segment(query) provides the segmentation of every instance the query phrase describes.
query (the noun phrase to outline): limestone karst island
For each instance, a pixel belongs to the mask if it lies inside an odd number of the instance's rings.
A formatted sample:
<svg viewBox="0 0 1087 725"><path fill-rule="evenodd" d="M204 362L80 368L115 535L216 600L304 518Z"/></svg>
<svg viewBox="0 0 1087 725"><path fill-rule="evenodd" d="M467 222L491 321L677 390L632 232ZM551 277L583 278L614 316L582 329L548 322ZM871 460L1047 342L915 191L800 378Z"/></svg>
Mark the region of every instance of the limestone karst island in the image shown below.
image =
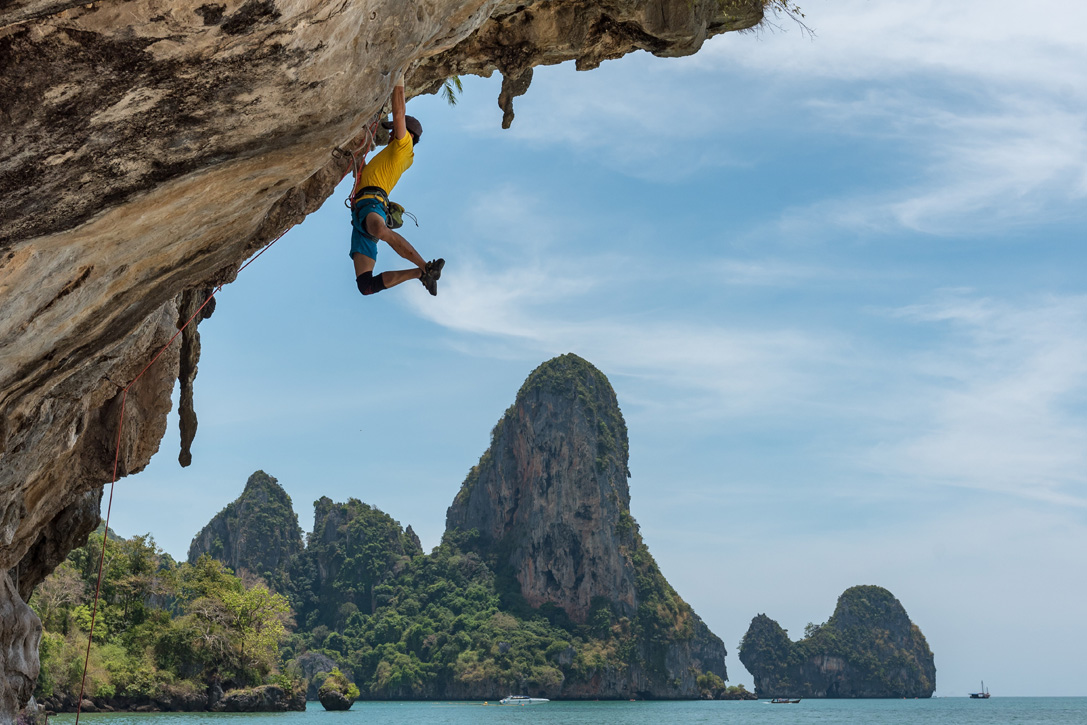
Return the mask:
<svg viewBox="0 0 1087 725"><path fill-rule="evenodd" d="M778 698L828 697L843 698L930 698L935 690L936 674L933 654L919 627L910 620L902 604L886 589L876 586L855 586L842 593L831 617L821 625L810 624L801 640L793 642L779 624L762 613L754 617L740 645L739 659L755 679L755 692L759 697Z"/></svg>
<svg viewBox="0 0 1087 725"><path fill-rule="evenodd" d="M345 710L356 699L492 699L509 691L553 699L745 699L755 695L728 683L726 646L664 578L630 513L627 428L605 374L572 353L547 361L534 370L494 429L490 446L460 484L451 480L445 532L439 546L426 553L414 531L360 499L314 501L314 530L303 535L288 492L258 460L239 497L195 534L185 562L160 550L149 531L125 539L102 524L104 486L139 474L159 450L178 384L183 466L198 427L193 392L201 348L198 326L213 313L214 291L235 281L243 264L323 205L358 164L358 145L405 145L413 132L394 102L438 91L460 76L501 74L502 124L510 126L514 98L527 92L534 66L572 61L583 71L640 49L661 57L691 55L714 35L756 27L780 0L552 0L518 3L472 0L321 2L317 0L125 1L13 0L0 9L0 724L60 711L275 711L304 709L307 701ZM751 627L741 651L761 693L811 697L890 697L931 694L936 676L925 640L897 606L868 586L805 641L793 644L770 622ZM381 209L380 240L390 241L391 202L370 191ZM431 290L433 259L411 273Z"/></svg>

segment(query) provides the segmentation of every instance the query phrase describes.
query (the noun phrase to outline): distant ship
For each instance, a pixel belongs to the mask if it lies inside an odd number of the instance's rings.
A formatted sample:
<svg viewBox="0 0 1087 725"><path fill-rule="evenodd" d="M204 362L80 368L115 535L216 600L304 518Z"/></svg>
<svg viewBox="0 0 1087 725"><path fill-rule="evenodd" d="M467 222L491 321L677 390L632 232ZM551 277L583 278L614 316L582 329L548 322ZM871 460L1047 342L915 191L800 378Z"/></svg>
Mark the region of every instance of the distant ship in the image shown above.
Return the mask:
<svg viewBox="0 0 1087 725"><path fill-rule="evenodd" d="M501 700L499 704L504 705L522 705L520 706L540 704L549 702L549 699L543 698L534 698L523 695L510 695Z"/></svg>
<svg viewBox="0 0 1087 725"><path fill-rule="evenodd" d="M770 700L771 704L796 704L800 702L801 698L792 699L784 697L777 697Z"/></svg>
<svg viewBox="0 0 1087 725"><path fill-rule="evenodd" d="M990 694L984 685L984 680L981 683L981 692L971 693L968 696L972 699L986 699L990 698Z"/></svg>

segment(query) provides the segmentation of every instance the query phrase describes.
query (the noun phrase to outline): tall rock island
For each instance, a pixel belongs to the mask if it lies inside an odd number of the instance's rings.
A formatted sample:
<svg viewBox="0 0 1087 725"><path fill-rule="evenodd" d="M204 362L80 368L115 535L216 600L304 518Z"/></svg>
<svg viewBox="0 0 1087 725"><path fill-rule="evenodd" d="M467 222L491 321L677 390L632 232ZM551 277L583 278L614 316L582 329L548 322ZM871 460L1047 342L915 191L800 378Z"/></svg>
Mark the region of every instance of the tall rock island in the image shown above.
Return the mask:
<svg viewBox="0 0 1087 725"><path fill-rule="evenodd" d="M809 625L804 639L793 643L779 624L762 613L754 617L740 645L739 659L754 677L756 694L760 697L855 698L928 698L934 693L936 671L932 652L918 626L912 623L901 603L886 589L876 586L857 586L846 590L839 598L835 611L827 622L819 626Z"/></svg>
<svg viewBox="0 0 1087 725"><path fill-rule="evenodd" d="M188 562L193 565L201 555L207 554L219 560L236 572L244 570L261 577L272 588L282 593L288 591L289 568L294 560L303 550L302 533L289 496L273 476L259 470L250 476L241 495L214 517L193 539L188 554Z"/></svg>
<svg viewBox="0 0 1087 725"><path fill-rule="evenodd" d="M630 513L627 429L611 385L601 371L572 353L545 362L528 377L514 402L494 428L491 445L470 472L447 513L447 534L473 534L466 547L491 563L498 575L512 577L527 606L559 608L574 623L614 633L628 660L607 665L587 681L565 681L555 694L567 697L698 697L697 675L710 671L725 679L725 647L663 578ZM603 692L596 683L608 682Z"/></svg>
<svg viewBox="0 0 1087 725"><path fill-rule="evenodd" d="M585 622L595 596L606 596L623 616L635 616L639 602L635 581L640 572L632 559L643 548L629 509L627 430L613 390L605 375L581 358L570 353L542 364L528 377L512 405L493 429L491 445L468 475L447 514L447 530L478 531L477 549L499 556L499 564L512 570L528 603L536 607L548 601L562 608L574 621Z"/></svg>

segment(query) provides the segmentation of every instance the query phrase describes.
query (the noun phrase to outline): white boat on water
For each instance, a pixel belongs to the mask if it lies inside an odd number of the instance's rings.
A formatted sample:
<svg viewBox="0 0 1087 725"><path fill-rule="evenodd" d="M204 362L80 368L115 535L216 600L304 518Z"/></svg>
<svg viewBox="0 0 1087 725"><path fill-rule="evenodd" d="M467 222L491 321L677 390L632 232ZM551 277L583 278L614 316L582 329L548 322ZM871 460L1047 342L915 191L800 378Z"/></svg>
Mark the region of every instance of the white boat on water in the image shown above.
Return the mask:
<svg viewBox="0 0 1087 725"><path fill-rule="evenodd" d="M510 695L500 701L499 704L504 705L518 705L523 706L541 704L549 702L549 699L543 698L534 698L523 695Z"/></svg>

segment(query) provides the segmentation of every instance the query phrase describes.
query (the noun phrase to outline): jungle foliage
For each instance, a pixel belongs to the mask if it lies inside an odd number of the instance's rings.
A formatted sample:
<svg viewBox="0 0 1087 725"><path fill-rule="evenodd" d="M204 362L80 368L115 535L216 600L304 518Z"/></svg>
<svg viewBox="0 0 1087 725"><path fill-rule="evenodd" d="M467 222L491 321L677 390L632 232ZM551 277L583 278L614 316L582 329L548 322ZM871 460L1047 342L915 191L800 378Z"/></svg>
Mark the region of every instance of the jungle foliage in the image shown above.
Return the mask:
<svg viewBox="0 0 1087 725"><path fill-rule="evenodd" d="M312 650L328 655L358 683L364 698L392 699L466 695L482 691L556 692L566 680L585 681L606 668L621 672L637 661L650 672L664 676L664 655L670 642L690 635L689 608L666 583L639 538L636 555L640 566L639 590L645 599L634 617L621 616L607 599L598 597L585 624L574 623L561 608L548 604L535 610L524 601L514 575L497 564L501 557L474 552L475 532L448 531L441 544L429 555L416 555L374 587L374 612L351 609L336 627L321 625L289 636L283 648L284 658Z"/></svg>
<svg viewBox="0 0 1087 725"><path fill-rule="evenodd" d="M205 555L192 564L178 564L160 549L149 534L125 539L110 537L105 543L101 591L94 623L87 673L86 694L92 697L150 698L172 689L203 691L214 677L227 689L269 683L284 684L279 671L278 646L291 619L288 599L269 590L261 581L244 582L218 561ZM79 695L103 542L101 527L84 546L72 551L66 559L37 589L30 603L42 620L41 667L36 693L39 698Z"/></svg>

